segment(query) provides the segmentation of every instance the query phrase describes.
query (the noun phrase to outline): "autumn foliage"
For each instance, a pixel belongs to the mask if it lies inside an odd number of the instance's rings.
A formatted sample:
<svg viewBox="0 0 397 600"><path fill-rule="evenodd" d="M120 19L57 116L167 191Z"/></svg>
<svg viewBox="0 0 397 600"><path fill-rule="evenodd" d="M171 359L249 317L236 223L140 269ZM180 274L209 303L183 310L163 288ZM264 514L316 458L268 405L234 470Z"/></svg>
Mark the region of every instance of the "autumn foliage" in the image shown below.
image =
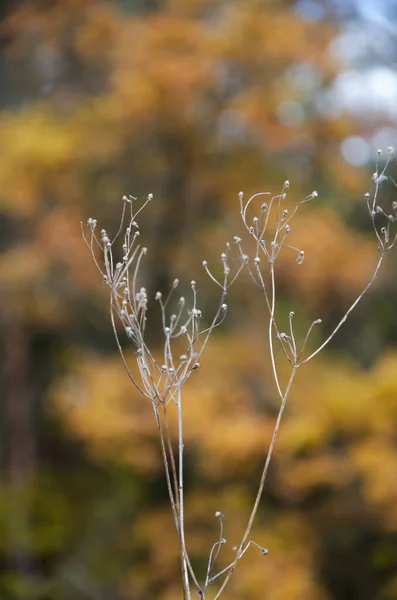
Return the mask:
<svg viewBox="0 0 397 600"><path fill-rule="evenodd" d="M302 266L287 254L279 261L280 319L293 309L299 317L298 334L302 334L316 317L323 320L314 333L313 344L324 339L369 279L378 251L360 203L369 186L373 165L359 170L341 160L338 148L343 137L372 128L343 113L331 118L316 111L315 94L332 82L342 67L328 50L340 26L331 19L313 22L301 18L291 2L184 0L110 2L93 0L31 1L8 4L1 15L0 89L0 318L1 348L0 597L5 600L59 600L66 599L169 600L180 598L180 557L163 475L160 449L151 407L131 386L118 356L109 321L106 290L81 239L80 222L94 216L115 234L125 193L141 198L152 192L155 200L141 216L142 237L150 250L141 275L152 297L159 288L167 292L174 277L197 280L204 315L212 311L218 299L200 263L217 259L226 241L240 233L238 192L278 191L289 178L292 203L317 188L320 197L298 214L294 232L296 244L306 250ZM351 320L322 355L300 370L294 384L252 537L270 550L266 557L250 549L224 596L241 600L397 599L397 491L396 482L397 377L396 272L390 255L383 271ZM230 561L250 509L279 406L266 347L265 305L244 274L233 289L226 321L212 337L197 373L185 387L186 539L195 568L205 570L208 553L218 534L215 511L223 511L228 544L220 556L220 568ZM301 106L303 118L289 125L279 114L287 101ZM150 343L160 343L155 305ZM385 201L395 200L396 188L385 182ZM314 74L304 85L302 67Z"/></svg>

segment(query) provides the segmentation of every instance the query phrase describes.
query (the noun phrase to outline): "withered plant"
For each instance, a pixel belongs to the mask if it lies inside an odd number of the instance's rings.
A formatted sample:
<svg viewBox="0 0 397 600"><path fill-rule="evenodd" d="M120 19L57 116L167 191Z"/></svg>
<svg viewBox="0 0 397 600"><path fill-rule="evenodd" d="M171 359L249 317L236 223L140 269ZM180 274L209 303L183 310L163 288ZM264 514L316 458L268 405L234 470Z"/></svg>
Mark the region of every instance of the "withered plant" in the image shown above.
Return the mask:
<svg viewBox="0 0 397 600"><path fill-rule="evenodd" d="M240 212L245 231L251 241L252 252L245 254L242 238L235 236L234 241L239 259L237 270L232 275L229 263L230 243L226 244L225 252L221 254L222 280L217 279L204 260L202 264L209 277L220 289L219 303L211 322L204 327L198 300L195 280L190 282L191 299L188 303L183 296L179 298L177 311L171 314L168 309L180 281L175 279L165 299L160 291L154 294L160 308L164 340L161 357L147 345L145 338L148 309L148 297L146 289L138 285L140 268L147 249L138 245L139 231L136 217L153 198L151 193L141 207L134 211L136 199L125 195L120 228L112 240L103 228L98 238L96 219L88 219L89 236L82 234L93 256L94 262L110 292L110 317L118 349L129 377L136 388L152 405L159 434L168 493L180 546L184 600L191 600L191 583L201 599L206 600L210 585L221 582L211 595L216 600L222 595L238 563L251 546L257 547L264 556L269 551L250 538L253 523L259 507L281 422L297 371L315 357L328 345L374 282L387 253L395 244L397 236L394 226L397 221L397 200L388 208L379 205L381 184L389 178L397 189L396 183L386 172L391 160L397 161L390 147L387 160L379 173L379 163L372 178L372 190L363 196L376 239L379 257L374 271L366 286L341 318L327 338L315 350L307 351L313 329L322 319L314 319L302 341L294 333L295 312L290 311L287 324L280 325L277 318L276 263L281 251L292 252L298 265L304 262L305 252L292 243L291 221L302 206L318 196L316 190L301 201L288 206L289 181L285 182L280 194L273 196L266 192L257 193L245 201L243 192L239 194ZM224 516L219 510L215 514L220 526L219 538L210 550L206 572L201 579L193 570L185 539L184 502L184 458L183 386L200 365L200 359L212 333L224 321L227 311L226 298L229 289L243 268L247 270L255 286L263 297L267 314L267 334L270 360L277 394L280 401L278 413L261 475L255 500L244 532L239 543L235 547L235 559L227 566L214 573L214 567L224 544ZM128 362L124 352L117 320L135 349L136 362L135 371ZM177 412L178 448L175 454L172 446L168 411L172 408ZM288 361L290 373L286 382L281 381L279 375L279 360ZM122 237L120 261L116 259L116 241ZM283 350L278 357L276 344ZM383 152L378 151L378 162Z"/></svg>
<svg viewBox="0 0 397 600"><path fill-rule="evenodd" d="M117 233L112 240L104 228L97 237L97 220L90 218L87 222L90 235L82 234L96 265L110 291L110 318L118 349L130 380L144 398L151 402L159 434L168 493L180 545L184 598L190 598L190 576L201 598L205 596L191 565L186 547L184 513L184 479L183 388L190 377L200 366L200 359L212 333L224 320L227 312L226 297L229 289L243 267L243 262L233 275L227 262L231 244L226 244L225 250L221 255L222 277L220 281L213 279L220 288L220 296L218 306L209 324L205 326L202 312L198 305L197 285L193 279L190 283L191 297L188 302L184 297L179 297L177 311L172 313L168 310L180 281L175 278L166 297L159 290L153 299L159 304L161 315L161 324L164 340L161 354L150 348L145 338L148 314L148 296L146 288L140 287L139 278L142 261L148 250L138 244L140 232L136 217L154 197L150 193L145 202L135 211L136 198L124 196L121 223ZM135 349L136 365L129 365L121 342L118 321ZM172 407L177 411L178 441L178 451L174 453L169 424L169 411ZM116 243L122 237L122 243L119 249L120 261L116 259L117 248Z"/></svg>

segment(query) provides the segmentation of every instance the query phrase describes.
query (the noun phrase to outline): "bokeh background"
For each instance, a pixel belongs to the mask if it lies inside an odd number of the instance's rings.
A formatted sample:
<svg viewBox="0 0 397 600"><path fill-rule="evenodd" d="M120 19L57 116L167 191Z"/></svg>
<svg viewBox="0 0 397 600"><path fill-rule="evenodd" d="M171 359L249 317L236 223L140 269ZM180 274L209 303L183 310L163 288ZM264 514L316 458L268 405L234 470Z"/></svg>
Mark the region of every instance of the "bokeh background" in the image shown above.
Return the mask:
<svg viewBox="0 0 397 600"><path fill-rule="evenodd" d="M2 0L0 10L0 347L1 351L0 600L171 600L181 597L177 540L167 499L158 440L150 406L132 389L117 353L109 322L107 292L82 241L79 222L93 216L113 234L117 227L124 194L155 197L139 221L149 253L141 274L150 293L168 289L174 277L199 281L201 307L206 316L215 309L218 293L202 273L201 260L217 261L226 241L243 232L238 217L238 192L280 191L285 179L291 180L290 201L298 201L316 188L320 197L303 209L293 228L296 244L305 249L305 264L298 266L292 253L279 262L279 321L294 309L301 336L313 319L322 318L312 342L321 341L367 282L378 255L362 200L370 186L378 148L385 150L397 140L397 1L381 0ZM224 597L240 600L396 600L397 592L397 277L394 256L389 256L379 279L323 355L298 372L252 537L270 550L267 558L252 550L245 556ZM218 565L226 565L245 525L279 405L268 361L265 304L248 279L242 278L231 293L227 322L214 334L199 371L185 388L187 542L195 567L204 574L208 552L218 534L215 510L224 512L227 544ZM397 189L390 179L383 183L386 203L397 198ZM154 347L161 342L156 316L148 334Z"/></svg>

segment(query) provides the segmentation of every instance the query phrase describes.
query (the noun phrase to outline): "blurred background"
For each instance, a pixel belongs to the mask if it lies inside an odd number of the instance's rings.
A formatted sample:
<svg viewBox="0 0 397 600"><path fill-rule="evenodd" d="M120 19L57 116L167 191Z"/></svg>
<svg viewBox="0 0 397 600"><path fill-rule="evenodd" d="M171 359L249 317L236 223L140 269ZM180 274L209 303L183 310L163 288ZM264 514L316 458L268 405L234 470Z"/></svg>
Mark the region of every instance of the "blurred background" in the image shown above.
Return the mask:
<svg viewBox="0 0 397 600"><path fill-rule="evenodd" d="M280 191L286 178L291 181L290 202L299 201L316 188L320 197L303 208L293 227L294 242L306 251L303 265L297 265L294 253L279 259L279 323L287 323L288 311L295 310L298 335L302 336L313 319L322 319L313 336L313 346L322 341L368 281L377 259L377 250L362 198L369 190L379 147L384 151L397 140L397 1L383 0L2 0L0 11L0 451L0 600L171 600L181 597L177 540L168 503L155 424L150 405L137 395L125 374L110 330L107 291L81 238L80 222L94 216L112 235L116 232L124 194L155 197L138 221L149 252L141 274L150 294L168 290L173 279L197 279L203 315L211 315L218 301L217 290L202 273L201 260L216 263L226 241L243 232L238 213L238 192ZM376 284L326 351L299 371L290 399L252 538L270 551L266 558L254 550L247 552L224 597L240 600L397 600L397 279L394 256L389 255ZM231 292L227 321L213 336L200 367L185 389L187 543L195 567L204 575L209 550L219 534L215 511L224 513L226 546L218 565L227 565L247 520L279 405L269 365L266 334L266 305L244 276ZM397 199L397 188L390 179L383 183L385 203ZM156 316L148 334L154 347L161 342Z"/></svg>

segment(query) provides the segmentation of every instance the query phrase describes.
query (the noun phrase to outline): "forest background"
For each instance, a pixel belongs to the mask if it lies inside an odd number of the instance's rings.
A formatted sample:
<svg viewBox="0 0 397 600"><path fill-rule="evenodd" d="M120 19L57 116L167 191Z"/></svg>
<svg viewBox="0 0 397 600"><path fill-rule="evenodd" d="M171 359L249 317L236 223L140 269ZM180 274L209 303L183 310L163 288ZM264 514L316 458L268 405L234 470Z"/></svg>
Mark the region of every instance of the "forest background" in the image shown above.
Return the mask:
<svg viewBox="0 0 397 600"><path fill-rule="evenodd" d="M0 313L1 385L0 426L0 600L172 600L180 597L178 545L168 502L156 429L149 404L137 395L124 372L111 331L106 290L81 239L80 222L92 217L115 233L124 195L155 197L139 221L149 253L143 269L148 292L166 291L175 277L197 280L204 315L216 305L216 290L202 273L201 260L216 261L226 241L239 234L238 192L279 191L288 178L292 203L317 189L320 197L302 210L294 225L295 244L305 249L305 264L298 266L293 256L280 259L278 277L281 317L294 309L302 332L313 319L322 318L315 339L322 340L367 282L378 255L365 213L363 194L369 190L378 147L386 151L397 139L397 4L392 0L113 0L2 0L0 11ZM225 596L240 600L397 600L397 271L391 254L375 286L325 352L298 372L252 537L270 551L266 558L253 551L244 557ZM267 358L265 305L246 278L233 288L226 322L212 337L199 372L186 387L186 537L193 562L202 568L218 532L214 512L225 514L226 560L244 527L279 405ZM397 200L395 185L384 182L384 195ZM160 335L156 323L149 333L155 345Z"/></svg>

